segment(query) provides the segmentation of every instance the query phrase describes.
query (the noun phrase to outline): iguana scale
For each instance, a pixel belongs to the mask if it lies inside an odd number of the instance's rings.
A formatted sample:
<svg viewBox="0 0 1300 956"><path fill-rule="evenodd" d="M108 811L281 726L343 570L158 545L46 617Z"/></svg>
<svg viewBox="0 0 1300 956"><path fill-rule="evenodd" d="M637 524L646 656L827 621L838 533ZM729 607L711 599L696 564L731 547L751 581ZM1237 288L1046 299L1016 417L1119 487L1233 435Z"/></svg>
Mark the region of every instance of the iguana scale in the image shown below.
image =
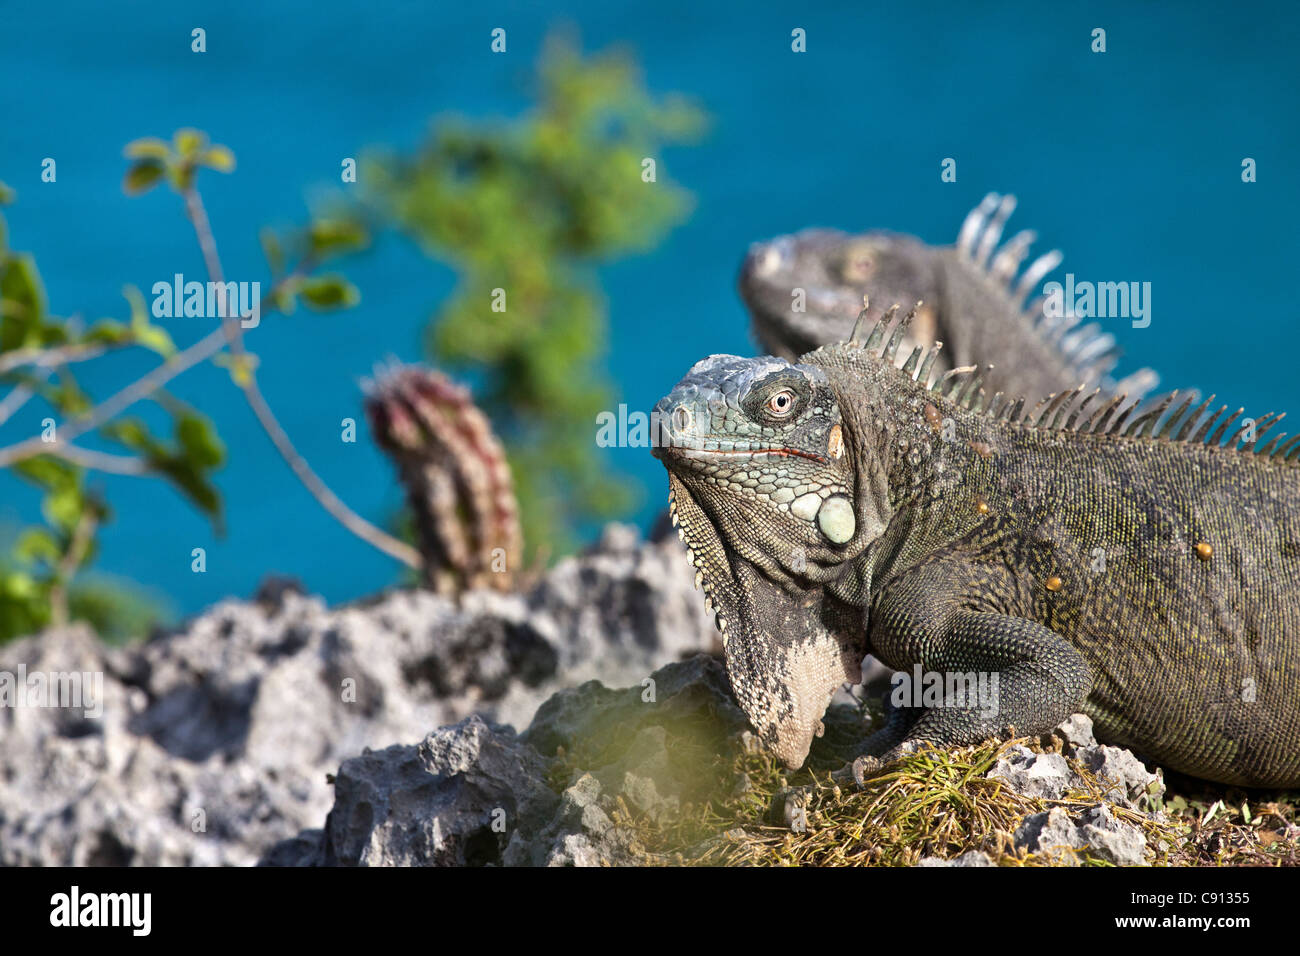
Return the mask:
<svg viewBox="0 0 1300 956"><path fill-rule="evenodd" d="M849 342L812 350L797 361L716 355L698 362L657 408L656 453L670 472L670 509L722 630L732 688L765 745L792 767L802 765L835 688L854 681L868 651L897 671L997 673L1000 690L996 713L946 696L942 705L903 710L865 745L867 753L892 759L922 744L966 745L1012 728L1023 734L1046 732L1076 710L1091 715L1101 740L1127 746L1169 768L1227 784L1300 786L1300 438L1268 437L1280 414L1234 425L1241 413L1169 396L1143 409L1079 389L1058 392L1026 413L1024 400L986 392L975 369L952 370L934 382L935 351L915 349L900 369L895 359L909 320L869 322L864 309Z"/></svg>

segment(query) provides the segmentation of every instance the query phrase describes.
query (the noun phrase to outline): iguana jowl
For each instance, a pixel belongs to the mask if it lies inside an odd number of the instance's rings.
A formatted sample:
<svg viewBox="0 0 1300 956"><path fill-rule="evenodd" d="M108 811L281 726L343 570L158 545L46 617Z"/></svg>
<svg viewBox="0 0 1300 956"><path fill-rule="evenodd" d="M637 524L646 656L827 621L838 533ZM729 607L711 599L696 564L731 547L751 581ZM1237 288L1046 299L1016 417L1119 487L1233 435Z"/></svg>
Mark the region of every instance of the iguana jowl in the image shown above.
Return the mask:
<svg viewBox="0 0 1300 956"><path fill-rule="evenodd" d="M1015 197L990 194L966 217L954 246L931 246L913 237L880 231L856 235L832 229L810 229L751 246L738 281L759 344L771 354L790 359L823 345L841 342L848 336L866 294L874 302L922 303L904 346L946 344L937 366L993 365L987 376L988 385L1036 397L1083 383L1135 397L1153 388L1157 377L1146 368L1115 384L1109 377L1119 357L1113 338L1093 323L1082 327L1078 317L1045 315L1041 298L1024 304L1062 259L1054 250L1025 263L1035 234L1023 229L1003 244L1003 229L1015 205Z"/></svg>
<svg viewBox="0 0 1300 956"><path fill-rule="evenodd" d="M1133 748L1171 769L1226 783L1280 787L1300 784L1300 439L1265 438L1280 416L1242 421L1171 396L1143 411L1079 390L1060 392L1025 414L1023 401L985 393L971 370L949 372L931 387L934 352L915 349L900 370L894 359L907 322L877 321L865 342L866 310L851 341L809 352L798 361L716 355L702 361L658 404L657 454L669 469L671 511L719 620L733 689L764 743L793 767L803 763L834 689L857 678L860 661L868 651L896 670L998 674L998 712L968 700L903 712L867 744L867 752L895 756L925 742L966 745L1013 727L1023 734L1045 732L1079 709L1093 717L1099 739Z"/></svg>

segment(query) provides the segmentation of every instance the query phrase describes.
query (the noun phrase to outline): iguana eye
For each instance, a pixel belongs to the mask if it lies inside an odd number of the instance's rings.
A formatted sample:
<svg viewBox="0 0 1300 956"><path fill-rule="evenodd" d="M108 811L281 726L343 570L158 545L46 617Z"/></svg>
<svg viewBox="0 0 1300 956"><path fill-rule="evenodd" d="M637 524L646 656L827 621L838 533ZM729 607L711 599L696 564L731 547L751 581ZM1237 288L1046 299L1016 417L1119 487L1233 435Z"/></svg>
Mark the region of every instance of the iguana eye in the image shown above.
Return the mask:
<svg viewBox="0 0 1300 956"><path fill-rule="evenodd" d="M869 257L864 255L851 258L844 264L844 276L846 280L861 282L869 278L874 270L874 261Z"/></svg>
<svg viewBox="0 0 1300 956"><path fill-rule="evenodd" d="M874 253L876 248L869 244L855 244L845 251L839 263L839 270L842 281L851 282L863 282L870 278L874 272L876 266Z"/></svg>
<svg viewBox="0 0 1300 956"><path fill-rule="evenodd" d="M767 402L767 408L774 416L783 417L789 414L795 405L795 393L789 389L782 389L771 396Z"/></svg>

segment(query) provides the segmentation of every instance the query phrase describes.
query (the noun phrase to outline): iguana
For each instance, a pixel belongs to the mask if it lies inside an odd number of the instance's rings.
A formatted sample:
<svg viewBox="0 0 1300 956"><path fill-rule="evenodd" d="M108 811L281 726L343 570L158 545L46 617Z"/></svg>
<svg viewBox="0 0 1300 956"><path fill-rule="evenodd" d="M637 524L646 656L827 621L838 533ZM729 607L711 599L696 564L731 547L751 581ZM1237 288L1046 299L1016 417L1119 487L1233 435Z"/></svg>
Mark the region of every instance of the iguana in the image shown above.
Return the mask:
<svg viewBox="0 0 1300 956"><path fill-rule="evenodd" d="M1060 390L1025 413L1025 401L984 391L979 372L966 367L935 377L936 350L915 349L900 368L896 359L909 319L893 322L894 309L873 324L864 308L849 341L811 351L796 361L716 355L697 363L655 410L655 453L669 469L671 514L717 618L733 690L763 743L793 768L803 764L833 691L857 680L861 660L868 651L897 671L998 676L996 709L947 687L941 705L896 710L889 726L868 739L860 771L891 762L922 744L966 745L1013 728L1022 735L1046 732L1076 710L1092 716L1100 740L1129 747L1171 769L1228 784L1300 786L1300 437L1265 439L1282 415L1241 420L1188 395L1170 409L1176 393L1142 408L1080 389Z"/></svg>
<svg viewBox="0 0 1300 956"><path fill-rule="evenodd" d="M810 229L752 246L742 266L738 287L751 314L754 334L765 351L791 360L811 349L845 340L862 305L864 293L876 302L921 302L905 348L942 341L953 365L994 365L987 378L990 387L1037 396L1082 383L1137 397L1156 385L1155 373L1144 368L1116 384L1109 377L1120 355L1112 338L1093 323L1080 328L1078 317L1047 317L1040 297L1026 307L1025 300L1062 260L1058 250L1035 258L1017 277L1036 235L1026 229L998 247L1016 199L991 193L966 218L954 246L930 246L913 237L885 232L854 234L828 229ZM942 354L937 367L947 371Z"/></svg>

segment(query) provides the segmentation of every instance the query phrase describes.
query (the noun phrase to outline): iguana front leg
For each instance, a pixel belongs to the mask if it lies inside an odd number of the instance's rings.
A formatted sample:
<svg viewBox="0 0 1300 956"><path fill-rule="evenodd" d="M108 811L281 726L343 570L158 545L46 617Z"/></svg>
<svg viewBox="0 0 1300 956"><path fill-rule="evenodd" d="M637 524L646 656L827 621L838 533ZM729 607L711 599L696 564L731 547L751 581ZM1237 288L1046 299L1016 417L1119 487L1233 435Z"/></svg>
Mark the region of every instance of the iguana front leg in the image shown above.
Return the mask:
<svg viewBox="0 0 1300 956"><path fill-rule="evenodd" d="M870 638L873 653L890 666L904 673L905 679L895 684L892 700L895 708L886 727L865 742L866 758L855 764L855 777L872 773L923 745L956 746L977 743L1014 726L1019 733L1045 733L1080 707L1091 689L1092 675L1081 654L1059 634L1038 622L996 611L970 609L979 596L957 592L957 601L936 598L955 591L935 586L933 565L912 580L889 590L873 611ZM928 698L917 713L913 691L916 664L922 668L921 696Z"/></svg>

